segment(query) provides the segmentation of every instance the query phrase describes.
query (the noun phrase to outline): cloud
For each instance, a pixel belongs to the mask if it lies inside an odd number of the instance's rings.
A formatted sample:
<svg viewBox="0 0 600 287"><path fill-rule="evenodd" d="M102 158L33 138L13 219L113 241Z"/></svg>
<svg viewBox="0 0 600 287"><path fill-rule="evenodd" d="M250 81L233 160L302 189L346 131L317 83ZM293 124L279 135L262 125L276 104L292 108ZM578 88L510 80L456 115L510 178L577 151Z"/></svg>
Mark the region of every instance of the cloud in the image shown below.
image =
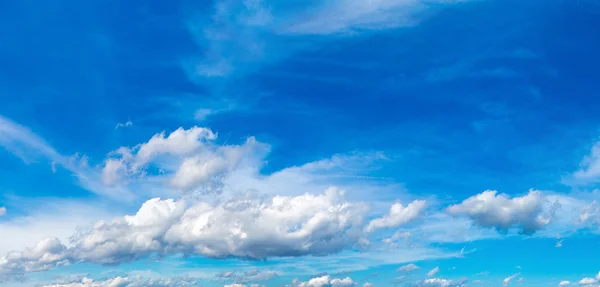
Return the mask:
<svg viewBox="0 0 600 287"><path fill-rule="evenodd" d="M571 174L570 178L566 178L565 182L576 185L584 185L598 182L600 178L600 142L596 142L593 146L590 152L580 163L580 169Z"/></svg>
<svg viewBox="0 0 600 287"><path fill-rule="evenodd" d="M294 22L287 27L283 32L294 34L320 34L318 35L345 33L343 34L356 33L371 30L378 30L417 25L420 20L419 13L437 4L449 4L462 2L466 1L449 1L437 0L429 1L413 0L414 1L394 0L361 1L351 0L340 0L338 1L331 1L314 8L303 16L296 18Z"/></svg>
<svg viewBox="0 0 600 287"><path fill-rule="evenodd" d="M508 286L512 280L516 278L516 277L520 275L520 273L517 273L512 275L508 277L507 277L503 280L503 284L504 286Z"/></svg>
<svg viewBox="0 0 600 287"><path fill-rule="evenodd" d="M584 206L580 209L579 219L579 223L582 224L586 225L587 224L595 226L600 225L600 206L596 201L592 201L592 202Z"/></svg>
<svg viewBox="0 0 600 287"><path fill-rule="evenodd" d="M563 241L565 240L560 239L562 240L558 240L555 245L556 248L561 248L563 245Z"/></svg>
<svg viewBox="0 0 600 287"><path fill-rule="evenodd" d="M560 287L568 286L572 284L571 283L570 281L560 281L558 285Z"/></svg>
<svg viewBox="0 0 600 287"><path fill-rule="evenodd" d="M439 271L439 267L436 266L434 269L430 270L427 274L427 276L432 277L436 275Z"/></svg>
<svg viewBox="0 0 600 287"><path fill-rule="evenodd" d="M409 273L417 270L421 268L417 266L416 265L411 263L412 264L405 265L400 267L395 271L400 272L402 272Z"/></svg>
<svg viewBox="0 0 600 287"><path fill-rule="evenodd" d="M27 163L35 162L37 160L42 159L50 163L53 171L56 172L56 166L59 166L69 171L75 176L82 187L97 194L123 200L129 200L132 196L129 191L117 188L105 188L101 182L99 173L89 167L87 163L87 157L82 155L76 154L72 156L66 156L59 153L54 148L24 126L15 123L6 118L0 116L0 145L13 154Z"/></svg>
<svg viewBox="0 0 600 287"><path fill-rule="evenodd" d="M331 187L320 195L307 194L294 197L278 196L265 200L250 194L215 204L200 201L189 205L184 201L153 199L145 202L136 214L108 222L100 221L91 229L72 236L73 246L68 248L55 238L42 240L33 248L11 252L0 259L0 274L20 274L51 269L66 264L77 262L85 262L105 264L116 264L145 258L153 254L166 255L179 253L200 255L215 258L226 258L231 257L261 259L272 257L333 254L354 246L362 235L365 205L349 203L343 199L343 191Z"/></svg>
<svg viewBox="0 0 600 287"><path fill-rule="evenodd" d="M85 277L84 278L68 282L58 282L40 286L43 287L191 287L196 286L200 287L201 285L196 279L184 277L164 278L144 278L139 276L131 277L122 277L119 276L101 280L95 280Z"/></svg>
<svg viewBox="0 0 600 287"><path fill-rule="evenodd" d="M6 207L0 207L0 216L4 216L6 213L7 212Z"/></svg>
<svg viewBox="0 0 600 287"><path fill-rule="evenodd" d="M327 275L323 276L317 277L311 279L305 282L293 282L291 287L346 287L355 286L356 284L350 277L342 278L344 279L336 278L331 278Z"/></svg>
<svg viewBox="0 0 600 287"><path fill-rule="evenodd" d="M365 282L363 285L363 287L375 287L375 285L369 282Z"/></svg>
<svg viewBox="0 0 600 287"><path fill-rule="evenodd" d="M422 200L416 200L406 206L404 206L399 202L393 204L388 215L386 215L380 218L373 219L368 225L366 229L367 232L371 232L382 228L397 227L404 224L408 224L418 218L426 207L426 202Z"/></svg>
<svg viewBox="0 0 600 287"><path fill-rule="evenodd" d="M59 163L64 163L66 159L62 156L47 143L27 128L12 121L0 115L0 145L26 162L31 162L40 157L46 158Z"/></svg>
<svg viewBox="0 0 600 287"><path fill-rule="evenodd" d="M531 190L526 196L510 198L505 194L497 194L497 191L489 190L469 198L459 204L448 207L447 212L454 216L465 216L469 218L477 224L483 227L493 227L500 231L505 232L512 228L519 228L523 234L532 234L548 225L551 221L556 210L560 205L556 203L546 210L544 205L548 201L540 191Z"/></svg>
<svg viewBox="0 0 600 287"><path fill-rule="evenodd" d="M418 282L413 286L418 287L461 287L466 286L466 284L468 280L464 278L457 280L451 280L440 278L429 278Z"/></svg>
<svg viewBox="0 0 600 287"><path fill-rule="evenodd" d="M215 2L211 15L203 15L191 18L188 26L202 52L198 59L186 64L186 69L190 71L194 78L225 78L235 75L239 75L286 57L298 51L310 49L327 40L320 37L305 37L309 35L352 35L361 33L416 25L422 20L420 16L425 11L434 11L444 6L469 1L465 0L382 0L372 1L340 0L323 2L315 1L291 1L249 0L240 1L220 0Z"/></svg>
<svg viewBox="0 0 600 287"><path fill-rule="evenodd" d="M98 201L94 204L90 204L86 201L62 199L37 198L33 199L12 199L11 205L17 210L19 210L19 214L0 222L0 233L2 233L2 244L0 244L0 256L14 250L21 250L29 246L33 246L42 239L50 237L57 237L63 241L67 241L78 227L90 226L99 219L105 218L109 218L113 215L108 211L103 202Z"/></svg>
<svg viewBox="0 0 600 287"><path fill-rule="evenodd" d="M167 179L166 185L184 191L194 190L210 184L220 184L223 176L241 165L252 166L261 166L260 162L269 151L269 146L259 142L251 136L242 145L219 145L213 142L217 139L217 135L207 128L193 127L189 129L180 128L167 135L163 132L155 135L148 141L133 147L122 147L109 154L102 170L102 179L104 184L109 186L124 185L133 182L147 182L153 179ZM149 174L148 167L160 170L159 174Z"/></svg>
<svg viewBox="0 0 600 287"><path fill-rule="evenodd" d="M598 282L595 278L587 277L582 279L577 283L580 285L584 285L584 286L588 285L592 285L597 283Z"/></svg>
<svg viewBox="0 0 600 287"><path fill-rule="evenodd" d="M133 123L130 121L128 121L124 123L119 123L115 126L115 130L119 129L120 128L124 128L133 126Z"/></svg>
<svg viewBox="0 0 600 287"><path fill-rule="evenodd" d="M600 272L598 272L595 277L586 277L582 279L577 283L580 285L585 286L589 286L591 287L592 285L594 286L599 283L600 283Z"/></svg>
<svg viewBox="0 0 600 287"><path fill-rule="evenodd" d="M221 281L229 281L234 283L245 284L252 282L256 282L265 281L270 279L278 275L278 273L274 271L263 271L256 269L252 269L254 270L250 270L242 272L235 271L225 272L220 273L216 275L216 278Z"/></svg>

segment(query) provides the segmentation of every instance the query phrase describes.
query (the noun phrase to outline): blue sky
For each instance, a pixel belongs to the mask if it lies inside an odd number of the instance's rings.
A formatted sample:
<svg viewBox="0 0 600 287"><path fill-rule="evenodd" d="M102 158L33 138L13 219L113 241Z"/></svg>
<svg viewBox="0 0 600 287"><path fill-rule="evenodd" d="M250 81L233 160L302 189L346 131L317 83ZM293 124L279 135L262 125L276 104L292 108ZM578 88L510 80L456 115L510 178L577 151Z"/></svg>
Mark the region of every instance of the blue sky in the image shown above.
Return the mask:
<svg viewBox="0 0 600 287"><path fill-rule="evenodd" d="M600 204L600 115L598 109L600 50L600 2L552 0L386 0L276 1L272 0L156 1L8 1L0 2L0 282L0 286L108 287L191 286L219 287L284 286L308 287L379 286L600 286Z"/></svg>

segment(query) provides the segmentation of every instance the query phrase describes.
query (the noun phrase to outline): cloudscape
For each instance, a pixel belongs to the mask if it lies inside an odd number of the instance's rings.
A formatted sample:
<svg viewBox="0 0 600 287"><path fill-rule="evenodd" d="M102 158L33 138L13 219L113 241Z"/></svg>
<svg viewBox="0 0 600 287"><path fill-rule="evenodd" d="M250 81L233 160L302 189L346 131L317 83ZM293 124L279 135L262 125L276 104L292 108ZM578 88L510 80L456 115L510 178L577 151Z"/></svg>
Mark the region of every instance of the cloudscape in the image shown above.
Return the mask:
<svg viewBox="0 0 600 287"><path fill-rule="evenodd" d="M600 286L600 32L600 0L294 0L56 1L4 0L0 8L0 287L335 287Z"/></svg>

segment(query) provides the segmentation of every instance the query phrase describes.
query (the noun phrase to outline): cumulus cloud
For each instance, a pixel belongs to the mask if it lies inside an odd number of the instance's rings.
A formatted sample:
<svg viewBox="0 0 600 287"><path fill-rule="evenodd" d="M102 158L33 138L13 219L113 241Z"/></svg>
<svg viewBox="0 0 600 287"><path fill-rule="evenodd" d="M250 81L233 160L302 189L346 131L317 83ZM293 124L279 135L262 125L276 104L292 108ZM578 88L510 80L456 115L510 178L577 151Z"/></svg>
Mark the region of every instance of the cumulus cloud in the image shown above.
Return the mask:
<svg viewBox="0 0 600 287"><path fill-rule="evenodd" d="M600 283L600 272L599 272L594 276L596 277L586 277L581 279L578 283L579 285L586 286L596 286L596 284Z"/></svg>
<svg viewBox="0 0 600 287"><path fill-rule="evenodd" d="M395 271L400 272L402 272L409 273L417 270L421 268L416 265L411 263L400 267Z"/></svg>
<svg viewBox="0 0 600 287"><path fill-rule="evenodd" d="M464 287L468 281L466 278L464 278L457 280L452 280L440 278L429 278L418 282L413 286L418 287Z"/></svg>
<svg viewBox="0 0 600 287"><path fill-rule="evenodd" d="M165 278L143 278L139 276L131 277L122 277L119 276L101 280L95 280L85 277L74 281L53 283L45 285L40 285L43 287L188 287L201 286L196 279L183 277Z"/></svg>
<svg viewBox="0 0 600 287"><path fill-rule="evenodd" d="M375 285L369 282L365 282L363 285L363 287L375 287Z"/></svg>
<svg viewBox="0 0 600 287"><path fill-rule="evenodd" d="M512 275L508 277L507 277L503 280L503 284L504 286L508 286L511 282L513 280L518 276L521 274L519 273L517 273Z"/></svg>
<svg viewBox="0 0 600 287"><path fill-rule="evenodd" d="M388 214L380 218L373 219L366 228L366 232L371 232L383 228L397 227L401 225L407 224L413 221L419 217L426 207L426 202L422 200L416 200L405 206L398 202L393 204Z"/></svg>
<svg viewBox="0 0 600 287"><path fill-rule="evenodd" d="M320 195L307 194L294 197L276 196L267 201L251 194L216 204L199 201L188 206L185 201L152 199L143 204L136 214L109 222L100 221L91 229L73 236L73 246L68 248L57 239L48 239L40 242L36 247L19 252L12 252L0 259L0 274L13 274L45 270L65 264L79 261L106 264L115 264L147 257L152 254L165 255L180 253L200 255L215 258L234 257L260 259L279 256L326 255L354 246L362 236L363 220L366 209L365 205L347 202L343 197L343 191L331 187Z"/></svg>
<svg viewBox="0 0 600 287"><path fill-rule="evenodd" d="M221 281L229 281L235 283L242 284L246 284L252 282L256 282L265 281L270 279L278 275L278 273L274 271L263 271L256 269L245 271L242 272L236 271L223 272L216 275L216 278Z"/></svg>
<svg viewBox="0 0 600 287"><path fill-rule="evenodd" d="M558 285L560 287L568 286L572 284L571 283L570 281L560 281Z"/></svg>
<svg viewBox="0 0 600 287"><path fill-rule="evenodd" d="M102 180L105 185L111 186L120 183L125 185L129 182L140 179L159 178L167 178L171 187L183 190L191 190L212 183L217 182L226 174L242 164L249 166L258 166L269 150L269 146L259 142L251 136L242 145L216 145L217 134L208 128L194 127L189 129L179 128L168 135L164 132L155 135L148 141L133 147L122 147L110 153L104 164L102 171ZM157 174L149 172L148 167L161 171Z"/></svg>
<svg viewBox="0 0 600 287"><path fill-rule="evenodd" d="M491 227L503 232L507 231L511 228L519 228L523 234L532 234L548 225L551 221L556 210L560 206L557 201L545 210L547 200L543 194L539 191L531 190L526 196L510 198L505 194L497 194L497 191L489 190L471 197L459 204L453 205L447 208L447 212L454 216L465 216L471 219L475 223L483 227Z"/></svg>
<svg viewBox="0 0 600 287"><path fill-rule="evenodd" d="M7 210L6 211L6 207L0 207L0 216L4 216L5 215Z"/></svg>
<svg viewBox="0 0 600 287"><path fill-rule="evenodd" d="M427 276L431 277L436 275L439 271L439 267L436 266L436 267L431 270L427 273Z"/></svg>
<svg viewBox="0 0 600 287"><path fill-rule="evenodd" d="M346 287L355 286L356 284L350 277L342 278L332 278L327 275L313 278L305 282L300 282L296 281L292 283L291 287Z"/></svg>

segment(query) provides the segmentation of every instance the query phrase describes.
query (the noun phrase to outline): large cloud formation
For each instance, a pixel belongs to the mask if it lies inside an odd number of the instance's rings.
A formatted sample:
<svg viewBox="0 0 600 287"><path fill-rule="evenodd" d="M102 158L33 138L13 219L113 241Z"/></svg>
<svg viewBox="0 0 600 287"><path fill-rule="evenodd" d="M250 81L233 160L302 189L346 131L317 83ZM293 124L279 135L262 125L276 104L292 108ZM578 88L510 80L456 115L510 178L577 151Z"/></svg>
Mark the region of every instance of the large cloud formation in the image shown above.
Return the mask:
<svg viewBox="0 0 600 287"><path fill-rule="evenodd" d="M197 279L183 277L167 278L165 279L159 278L125 277L119 276L102 280L95 280L85 277L80 279L69 281L53 283L46 285L42 285L42 287L201 287Z"/></svg>
<svg viewBox="0 0 600 287"><path fill-rule="evenodd" d="M296 280L292 281L291 287L346 287L355 286L356 284L350 277L342 278L332 278L328 275L323 275L325 276L315 277L310 279L310 280L303 282Z"/></svg>
<svg viewBox="0 0 600 287"><path fill-rule="evenodd" d="M547 210L545 207L547 200L540 191L531 190L528 194L521 197L510 198L505 194L497 194L497 191L489 190L471 197L459 204L453 205L447 208L447 212L455 216L466 216L482 227L491 227L503 232L507 231L511 228L519 228L523 234L532 234L541 229L550 223L556 210L560 205L557 203L552 204Z"/></svg>
<svg viewBox="0 0 600 287"><path fill-rule="evenodd" d="M92 229L74 236L74 245L68 248L57 239L44 239L33 248L9 253L0 259L0 274L18 274L46 270L65 264L79 261L106 264L113 264L135 260L153 255L192 254L215 258L233 257L255 259L281 256L326 255L354 246L363 234L363 219L367 210L366 206L345 201L342 190L331 188L320 195L307 194L294 197L276 196L267 201L252 195L241 196L218 204L210 204L206 202L196 202L187 207L184 201L153 199L146 201L135 215L127 216L112 222L98 222Z"/></svg>

